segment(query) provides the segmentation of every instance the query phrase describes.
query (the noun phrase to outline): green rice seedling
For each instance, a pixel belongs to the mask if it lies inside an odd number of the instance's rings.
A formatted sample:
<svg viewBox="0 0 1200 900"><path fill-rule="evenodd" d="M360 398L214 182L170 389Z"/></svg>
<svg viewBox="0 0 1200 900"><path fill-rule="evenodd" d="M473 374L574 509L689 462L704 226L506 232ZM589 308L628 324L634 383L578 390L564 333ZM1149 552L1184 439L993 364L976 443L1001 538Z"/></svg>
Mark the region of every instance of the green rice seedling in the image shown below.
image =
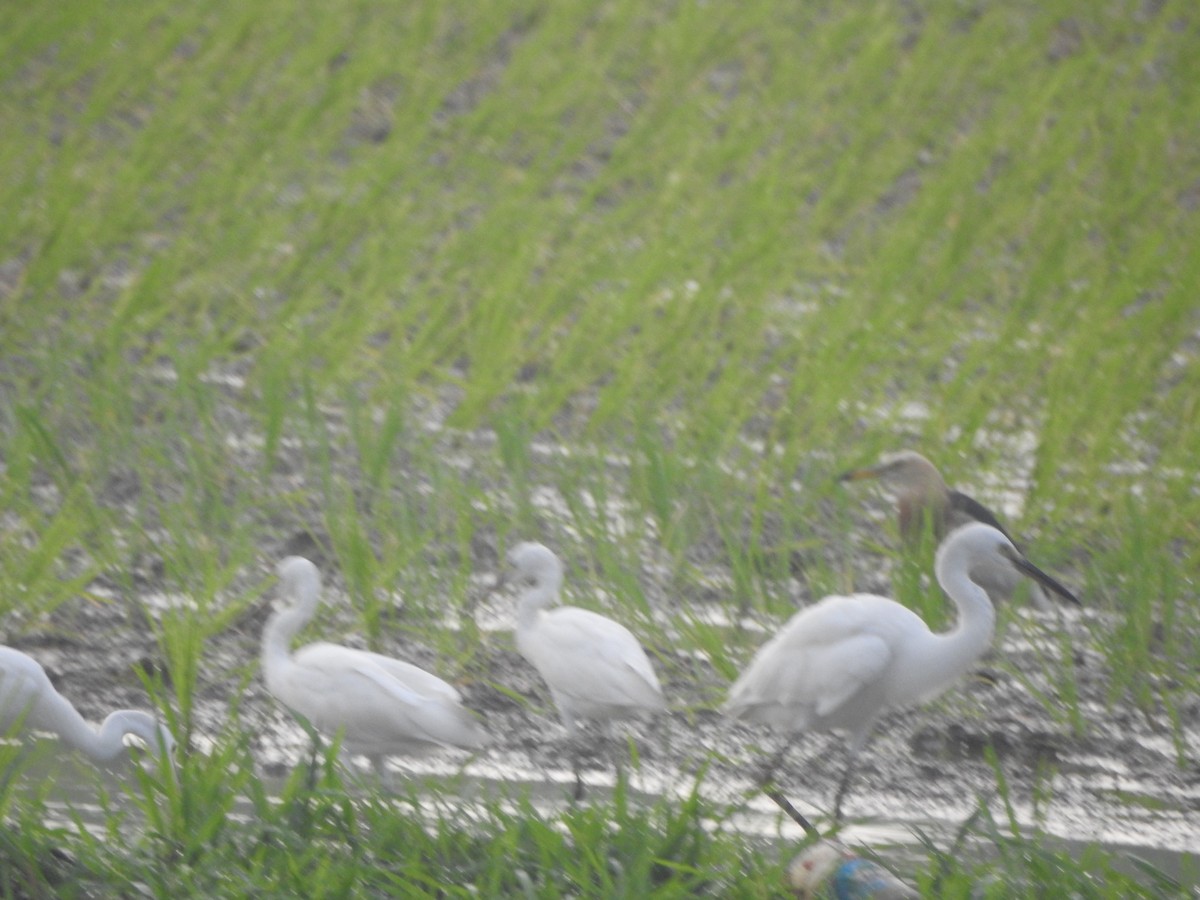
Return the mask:
<svg viewBox="0 0 1200 900"><path fill-rule="evenodd" d="M1116 572L1093 575L1102 602L1113 608L1114 616L1097 619L1092 628L1092 637L1105 658L1111 673L1110 703L1129 699L1151 716L1166 712L1182 763L1186 755L1178 724L1178 700L1197 684L1193 669L1184 663L1194 651L1197 616L1189 595L1188 582L1181 574L1182 562L1170 537L1169 521L1148 515L1142 502L1129 498L1113 538L1121 549L1113 554Z"/></svg>
<svg viewBox="0 0 1200 900"><path fill-rule="evenodd" d="M720 538L723 551L722 556L727 563L732 581L732 595L737 598L736 612L739 619L752 608L760 607L764 603L763 592L757 580L757 571L752 556L745 551L741 531L734 522L727 522L716 516L714 520Z"/></svg>
<svg viewBox="0 0 1200 900"><path fill-rule="evenodd" d="M25 503L15 506L23 511L14 527L5 528L0 535L0 610L7 622L28 621L48 613L83 593L101 568L92 557L81 555L80 550L93 531L94 513L88 490L80 485L71 490L53 512L43 512L37 505ZM63 560L73 558L83 563L64 571Z"/></svg>
<svg viewBox="0 0 1200 900"><path fill-rule="evenodd" d="M685 713L690 723L697 713L718 708L725 698L728 689L757 648L754 636L737 631L734 626L710 623L685 611L674 625L670 646L673 651L658 663L664 682L688 684L691 689L672 699L672 709Z"/></svg>
<svg viewBox="0 0 1200 900"><path fill-rule="evenodd" d="M63 848L71 840L62 828L47 825L47 810L44 799L36 795L26 795L16 802L3 798L3 825L0 829L0 893L7 897L49 898L82 896L77 880L81 874L77 863ZM1 764L6 773L14 772L10 759ZM11 782L8 778L2 792L8 795Z"/></svg>
<svg viewBox="0 0 1200 900"><path fill-rule="evenodd" d="M259 395L259 401L254 408L258 415L263 439L262 473L269 473L276 465L279 451L284 435L288 412L295 388L291 376L291 371L278 359L267 353L261 353L253 376L253 383Z"/></svg>
<svg viewBox="0 0 1200 900"><path fill-rule="evenodd" d="M441 612L464 610L474 568L511 540L576 529L563 553L642 616L651 596L670 591L682 650L702 649L725 676L722 644L757 641L687 615L694 564L730 569L730 607L782 620L799 600L860 587L877 552L828 487L789 488L799 462L816 478L820 460L907 445L940 447L1002 472L1008 432L1036 433L1031 488L1021 526L1050 570L1085 574L1100 616L1082 653L1100 650L1114 706L1131 703L1168 723L1183 761L1193 673L1196 491L1195 202L1196 41L1183 0L1134 11L1052 2L907 10L880 3L834 9L754 3L724 10L688 5L417 4L368 16L338 1L297 19L281 6L183 9L153 1L96 19L81 8L0 9L0 398L0 560L6 628L19 630L108 575L136 598L148 559L154 588L195 597L196 611L170 614L161 639L184 681L244 608L231 584L302 530L330 549L372 642L397 628L469 666L478 641L440 628ZM75 846L81 862L134 883L219 895L402 891L405 872L370 844L387 806L366 803L351 844L313 818L310 843L256 845L253 869L217 840L205 867L153 882L137 839ZM503 895L645 889L644 862L598 853L564 881L542 873L538 856L509 853L526 879L496 873L481 840L444 819L438 852ZM1040 657L1047 707L1080 724L1071 649L1063 644ZM554 818L518 823L486 808L474 811L499 842L538 838L556 851ZM1022 888L1031 869L1085 896L1099 894L1061 857L1030 864L1004 862ZM897 569L901 589L935 623L946 607L927 571ZM572 498L565 523L531 502L540 487ZM435 864L414 864L420 891L448 895ZM425 821L388 832L420 848ZM647 557L679 571L646 585ZM549 461L530 444L542 438L566 451ZM226 372L245 373L246 385L213 386ZM203 646L165 634L200 628ZM432 405L438 434L419 435Z"/></svg>
<svg viewBox="0 0 1200 900"><path fill-rule="evenodd" d="M932 563L936 556L938 542L933 532L932 523L927 523L927 527L923 528L918 542L910 549L905 547L895 556L892 568L892 579L895 599L916 611L931 629L939 631L945 629L952 620L953 608L937 582Z"/></svg>
<svg viewBox="0 0 1200 900"><path fill-rule="evenodd" d="M981 799L975 812L967 819L949 852L938 851L927 837L922 839L936 863L932 869L917 874L917 886L923 895L933 893L945 897L1006 897L1051 891L1084 897L1184 897L1186 890L1178 880L1140 860L1131 867L1116 854L1096 845L1088 846L1077 858L1057 846L1037 829L1028 830L1021 825L1004 775L993 754L990 758L998 780L995 798L1004 808L1000 819L993 814L991 799ZM970 836L982 840L981 845L969 840Z"/></svg>
<svg viewBox="0 0 1200 900"><path fill-rule="evenodd" d="M588 479L577 486L565 486L563 497L571 517L570 524L580 537L578 547L566 558L576 560L572 566L581 584L588 578L602 582L615 603L621 608L615 614L630 624L629 617L636 617L644 628L659 629L653 622L651 605L641 581L642 555L640 551L645 535L643 524L631 513L621 494L611 494L606 473L598 469L588 473Z"/></svg>
<svg viewBox="0 0 1200 900"><path fill-rule="evenodd" d="M380 408L365 408L352 393L348 392L341 405L346 410L349 436L357 455L357 465L362 474L364 502L371 503L374 497L387 495L392 483L392 467L396 452L407 431L402 401L392 402Z"/></svg>
<svg viewBox="0 0 1200 900"><path fill-rule="evenodd" d="M350 595L352 606L361 616L368 641L377 646L384 627L387 610L382 601L379 586L379 559L362 512L353 495L327 499L325 524L338 560L340 574Z"/></svg>
<svg viewBox="0 0 1200 900"><path fill-rule="evenodd" d="M164 785L148 785L150 827L142 837L131 831L110 831L105 839L83 828L66 842L80 863L80 886L142 882L156 894L234 896L249 889L280 895L312 888L319 896L329 892L402 890L412 896L501 896L581 894L585 896L778 896L783 877L777 863L729 838L724 820L732 811L711 805L696 788L678 804L660 801L648 805L633 796L622 778L611 798L548 815L538 811L526 795L507 799L467 799L460 784L414 786L411 792L391 799L380 794L350 794L339 779L334 747L317 754L310 765L298 767L274 797L244 768L245 748L234 741L231 749L187 762L204 770L183 778L179 791L202 790L191 815L195 838L175 833L157 793ZM235 786L248 792L249 804L236 812L225 808ZM221 770L233 775L234 784L201 784Z"/></svg>
<svg viewBox="0 0 1200 900"><path fill-rule="evenodd" d="M152 773L144 767L138 768L136 791L132 791L132 801L143 816L146 850L166 864L174 859L194 866L230 842L237 844L235 810L249 791L255 773L246 735L239 727L236 709L230 716L230 728L210 742L205 752L181 743L180 757L168 772L160 767Z"/></svg>
<svg viewBox="0 0 1200 900"><path fill-rule="evenodd" d="M194 726L195 696L201 671L208 628L198 620L205 618L187 610L172 610L163 615L157 623L153 623L171 680L172 691L178 711L175 723L183 740L189 740Z"/></svg>
<svg viewBox="0 0 1200 900"><path fill-rule="evenodd" d="M67 456L60 447L55 435L48 427L41 414L31 407L18 407L14 412L18 423L28 439L27 458L40 460L45 468L45 472L53 481L64 494L76 485L77 477ZM28 476L21 481L28 483Z"/></svg>

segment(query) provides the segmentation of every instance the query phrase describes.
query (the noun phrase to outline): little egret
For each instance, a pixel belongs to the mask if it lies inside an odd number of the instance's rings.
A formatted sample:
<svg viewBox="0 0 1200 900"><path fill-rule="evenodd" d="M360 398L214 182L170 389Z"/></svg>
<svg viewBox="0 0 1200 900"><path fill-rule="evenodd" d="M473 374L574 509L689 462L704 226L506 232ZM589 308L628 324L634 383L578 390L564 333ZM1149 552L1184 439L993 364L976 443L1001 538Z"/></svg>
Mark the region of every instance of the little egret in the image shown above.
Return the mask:
<svg viewBox="0 0 1200 900"><path fill-rule="evenodd" d="M127 752L126 735L132 735L140 739L157 759L171 759L175 742L170 732L149 713L136 710L119 710L108 714L98 731L86 721L68 700L55 689L42 666L27 654L7 646L0 646L0 734L6 734L18 723L25 732L53 732L67 746L82 753L98 764L111 765Z"/></svg>
<svg viewBox="0 0 1200 900"><path fill-rule="evenodd" d="M327 643L314 643L290 653L290 640L316 613L321 584L315 564L302 557L288 557L277 566L283 595L292 598L293 604L274 613L262 631L262 663L269 692L295 713L306 718L316 730L327 735L342 733L346 752L367 756L383 782L387 782L385 759L387 755L420 753L440 747L477 750L487 742L487 735L473 713L462 706L460 693L447 682L416 666L383 655Z"/></svg>
<svg viewBox="0 0 1200 900"><path fill-rule="evenodd" d="M522 583L516 634L518 650L536 668L548 686L572 744L578 743L580 719L603 721L665 711L666 705L659 682L640 643L626 627L600 614L575 607L546 608L558 603L564 570L557 556L540 543L524 542L513 548L507 556ZM577 754L574 758L575 798L582 796L583 787Z"/></svg>
<svg viewBox="0 0 1200 900"><path fill-rule="evenodd" d="M793 735L811 731L841 730L848 733L848 761L835 797L834 818L839 821L842 799L848 787L856 758L882 713L933 699L969 670L992 641L996 615L991 599L976 578L975 572L1007 566L1077 603L1069 591L1025 559L1005 535L989 525L974 523L954 531L938 550L935 567L937 581L957 606L958 624L946 633L933 633L918 615L895 601L874 595L829 596L793 616L780 633L763 645L730 691L723 709L730 716L769 725ZM762 776L766 785L790 745L790 737Z"/></svg>
<svg viewBox="0 0 1200 900"><path fill-rule="evenodd" d="M991 510L968 495L948 487L936 467L926 458L915 451L906 450L884 456L877 465L845 472L838 479L844 482L878 478L895 492L901 536L909 546L919 543L924 528L931 527L934 536L939 542L957 527L975 522L981 522L999 531L1017 547L1015 541ZM1010 566L1001 565L976 570L975 579L997 603L1008 600L1024 579ZM1033 584L1031 597L1036 606L1045 608L1049 603L1037 584Z"/></svg>

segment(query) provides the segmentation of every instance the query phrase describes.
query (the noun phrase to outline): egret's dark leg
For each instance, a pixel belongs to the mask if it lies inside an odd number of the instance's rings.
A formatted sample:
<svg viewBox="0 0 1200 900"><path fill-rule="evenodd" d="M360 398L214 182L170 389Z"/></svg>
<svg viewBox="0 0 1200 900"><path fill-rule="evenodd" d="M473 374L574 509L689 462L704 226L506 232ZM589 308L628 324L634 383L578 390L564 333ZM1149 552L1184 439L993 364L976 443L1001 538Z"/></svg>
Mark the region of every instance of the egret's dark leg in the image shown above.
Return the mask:
<svg viewBox="0 0 1200 900"><path fill-rule="evenodd" d="M582 779L581 768L581 759L582 737L581 730L577 723L572 719L564 717L564 721L568 734L568 743L575 782L572 797L573 801L577 802L583 799L585 792L585 786Z"/></svg>
<svg viewBox="0 0 1200 900"><path fill-rule="evenodd" d="M839 783L834 802L834 824L840 823L842 802L847 792L855 770L860 752L866 744L875 722L871 721L852 734L847 746L847 761L846 768Z"/></svg>
<svg viewBox="0 0 1200 900"><path fill-rule="evenodd" d="M577 802L583 799L585 792L585 787L582 779L580 755L578 747L573 747L572 752L572 766L575 779L575 783L572 795L572 799Z"/></svg>
<svg viewBox="0 0 1200 900"><path fill-rule="evenodd" d="M843 799L847 792L854 770L857 758L857 754L850 754L845 770L839 782L836 794L835 794L833 815L835 825L841 823L841 808Z"/></svg>
<svg viewBox="0 0 1200 900"><path fill-rule="evenodd" d="M792 746L793 740L789 735L780 747L769 759L760 771L756 781L758 788L765 790L773 785L775 772L782 764Z"/></svg>
<svg viewBox="0 0 1200 900"><path fill-rule="evenodd" d="M759 774L757 781L758 788L809 835L815 835L819 833L816 828L782 793L775 784L774 779L775 772L782 764L793 743L792 738L788 737L776 753L772 755Z"/></svg>
<svg viewBox="0 0 1200 900"><path fill-rule="evenodd" d="M782 811L805 831L809 836L819 836L819 831L779 790L772 785L765 785L762 789L764 794L778 805Z"/></svg>
<svg viewBox="0 0 1200 900"><path fill-rule="evenodd" d="M392 780L391 774L387 766L386 756L381 754L376 754L368 757L380 785L386 792L394 792L394 784Z"/></svg>

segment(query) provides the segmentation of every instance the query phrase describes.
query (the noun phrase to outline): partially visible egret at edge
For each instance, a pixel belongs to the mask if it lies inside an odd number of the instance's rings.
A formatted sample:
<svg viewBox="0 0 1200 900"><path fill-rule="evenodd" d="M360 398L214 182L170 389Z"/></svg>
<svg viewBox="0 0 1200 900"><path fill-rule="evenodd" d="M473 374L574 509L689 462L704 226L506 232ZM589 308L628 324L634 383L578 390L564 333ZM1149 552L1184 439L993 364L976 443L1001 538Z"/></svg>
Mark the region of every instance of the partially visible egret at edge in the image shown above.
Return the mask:
<svg viewBox="0 0 1200 900"><path fill-rule="evenodd" d="M319 572L310 560L300 557L288 557L277 566L282 593L292 604L273 613L262 634L262 663L267 688L277 699L327 737L341 733L345 752L366 756L382 780L387 783L386 757L395 754L417 754L440 748L479 749L488 741L486 732L474 714L463 706L459 692L452 685L419 667L384 655L323 642L309 644L292 653L289 646L295 634L316 615L321 587Z"/></svg>
<svg viewBox="0 0 1200 900"><path fill-rule="evenodd" d="M175 742L169 730L151 714L140 710L121 709L109 714L98 729L84 719L67 698L56 690L42 666L30 656L11 647L0 646L0 736L19 726L24 733L45 732L55 734L62 743L100 765L109 766L121 760L130 749L125 737L133 736L141 741L155 760L172 760Z"/></svg>
<svg viewBox="0 0 1200 900"><path fill-rule="evenodd" d="M1031 578L1066 599L1079 603L1067 589L1028 561L1005 535L989 525L974 523L954 531L939 548L935 565L936 579L957 607L957 624L948 632L934 633L918 615L891 599L869 594L831 595L794 615L781 631L763 646L731 688L723 710L730 716L769 725L790 735L761 778L767 787L795 735L805 732L839 730L848 734L848 760L835 796L834 819L840 820L842 801L850 783L856 760L877 721L887 711L928 701L939 695L969 670L992 641L996 616L991 598L978 581L977 572L1005 567Z"/></svg>
<svg viewBox="0 0 1200 900"><path fill-rule="evenodd" d="M536 668L548 686L572 745L580 740L579 720L604 721L662 712L667 706L657 677L638 639L623 625L598 613L570 606L548 609L558 603L563 579L563 565L556 555L542 544L527 542L515 546L507 556L521 583L516 640L519 651ZM573 755L576 800L584 794L577 751Z"/></svg>
<svg viewBox="0 0 1200 900"><path fill-rule="evenodd" d="M939 542L958 527L975 522L981 522L999 531L1020 549L1019 545L991 510L967 494L949 487L936 467L926 457L912 450L905 450L883 456L876 465L847 471L838 477L841 482L878 479L895 493L899 528L902 537L909 546L919 543L923 530L928 527ZM1010 566L997 566L987 570L981 569L976 572L976 581L998 602L1009 600L1023 579ZM1031 599L1037 607L1044 608L1049 605L1048 599L1037 584L1031 584Z"/></svg>

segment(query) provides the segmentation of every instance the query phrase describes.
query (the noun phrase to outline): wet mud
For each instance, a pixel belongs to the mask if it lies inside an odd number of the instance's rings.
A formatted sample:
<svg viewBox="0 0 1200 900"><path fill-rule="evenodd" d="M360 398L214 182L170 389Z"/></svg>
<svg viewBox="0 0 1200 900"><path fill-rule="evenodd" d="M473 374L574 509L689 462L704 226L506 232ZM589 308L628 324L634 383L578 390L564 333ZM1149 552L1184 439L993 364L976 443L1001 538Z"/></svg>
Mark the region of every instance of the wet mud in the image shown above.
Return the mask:
<svg viewBox="0 0 1200 900"><path fill-rule="evenodd" d="M1009 610L994 650L974 675L928 706L892 715L881 723L863 755L844 812L865 841L911 834L909 827L949 835L988 798L997 810L997 766L1018 819L1066 842L1097 842L1170 859L1200 849L1200 697L1182 701L1178 728L1163 714L1109 701L1110 679L1094 643L1112 613L1083 610ZM635 788L652 794L689 791L702 770L706 792L718 800L743 804L745 830L772 839L800 837L800 830L750 787L752 775L783 738L765 729L730 723L715 711L729 684L702 654L682 652L668 641L648 644L673 709L655 722L632 723L586 744L582 766L591 791L612 784L614 762L628 757L627 737L636 742L639 764L632 777ZM515 650L511 632L516 598L498 585L502 552L481 536L477 577L465 618L447 624L476 629L483 646L459 685L469 706L483 715L494 744L474 758L452 753L391 762L397 776L425 777L457 770L492 786L532 785L550 800L568 795L572 779L568 744L543 683ZM156 561L145 559L123 587L101 580L89 587L92 599L65 604L9 642L40 660L58 687L93 721L115 707L147 705L133 666L167 677L154 627L155 616L188 598L165 596ZM272 605L267 595L228 628L208 639L196 693L194 749L204 751L204 736L222 734L234 703L265 777L280 777L305 756L306 737L295 721L268 696L257 669L260 632ZM819 820L829 808L845 761L843 742L835 735L812 735L796 743L777 779L780 787L807 816ZM246 574L246 585L261 584L269 572L265 561L298 552L314 556L327 577L321 637L353 644L356 627L336 571L300 522L282 522L263 538L264 570ZM719 620L738 605L724 590L717 560L713 588L691 597L662 598L655 610L669 638L672 619L686 603L689 616ZM430 649L400 628L389 628L378 650L440 672L443 668ZM1045 673L1056 665L1073 667L1083 728L1074 728ZM863 558L864 590L888 592L887 574L878 572L878 560ZM494 435L448 437L447 458L460 452L469 466L471 439L492 446ZM585 584L568 587L570 601L585 604ZM292 479L304 466L283 462L280 477ZM782 622L760 618L761 640ZM259 450L245 441L248 473ZM434 432L442 427L436 413L427 424Z"/></svg>
<svg viewBox="0 0 1200 900"><path fill-rule="evenodd" d="M1002 811L996 794L998 765L1019 820L1063 840L1127 848L1164 859L1200 849L1200 771L1195 762L1180 760L1170 724L1142 711L1108 704L1098 654L1076 649L1074 663L1086 728L1082 735L1054 716L1016 675L1025 660L1042 667L1046 652L1023 634L1067 627L1080 633L1076 647L1086 647L1089 612L1051 623L1045 614L1025 612L1011 626L990 663L934 704L889 716L880 724L860 762L845 812L852 826L848 837L904 843L907 825L947 836L984 801ZM768 729L728 722L713 709L727 686L710 667L690 656L675 666L658 664L673 711L653 722L620 723L609 729L594 728L580 753L588 790L604 792L613 782L616 763L629 760L628 740L637 743L638 767L630 773L634 787L647 793L688 792L702 770L705 793L722 802L745 802L744 829L770 839L801 838L801 830L752 789L752 775L784 738ZM516 653L508 630L483 631L485 669L460 686L469 705L484 717L494 743L482 754L443 753L415 759L392 758L396 777L434 777L456 771L502 790L515 785L535 785L548 800L566 802L573 782L569 744L545 688L532 668ZM117 605L87 606L55 614L58 628L27 636L19 645L42 661L56 684L92 720L119 706L145 706L146 697L130 667L159 670L159 651L151 633ZM229 704L236 701L242 727L250 731L264 777L281 777L306 754L307 738L299 726L270 698L257 674L241 688L240 675L252 670L266 603L237 629L213 640L206 657L226 678L201 677L195 714L198 743L226 728ZM836 735L810 735L795 743L778 778L781 788L806 815L818 821L828 811L845 761L843 741ZM437 660L421 645L394 639L383 650L437 671ZM1200 746L1200 711L1194 703L1184 725L1188 746ZM672 655L671 648L655 647L658 659Z"/></svg>

